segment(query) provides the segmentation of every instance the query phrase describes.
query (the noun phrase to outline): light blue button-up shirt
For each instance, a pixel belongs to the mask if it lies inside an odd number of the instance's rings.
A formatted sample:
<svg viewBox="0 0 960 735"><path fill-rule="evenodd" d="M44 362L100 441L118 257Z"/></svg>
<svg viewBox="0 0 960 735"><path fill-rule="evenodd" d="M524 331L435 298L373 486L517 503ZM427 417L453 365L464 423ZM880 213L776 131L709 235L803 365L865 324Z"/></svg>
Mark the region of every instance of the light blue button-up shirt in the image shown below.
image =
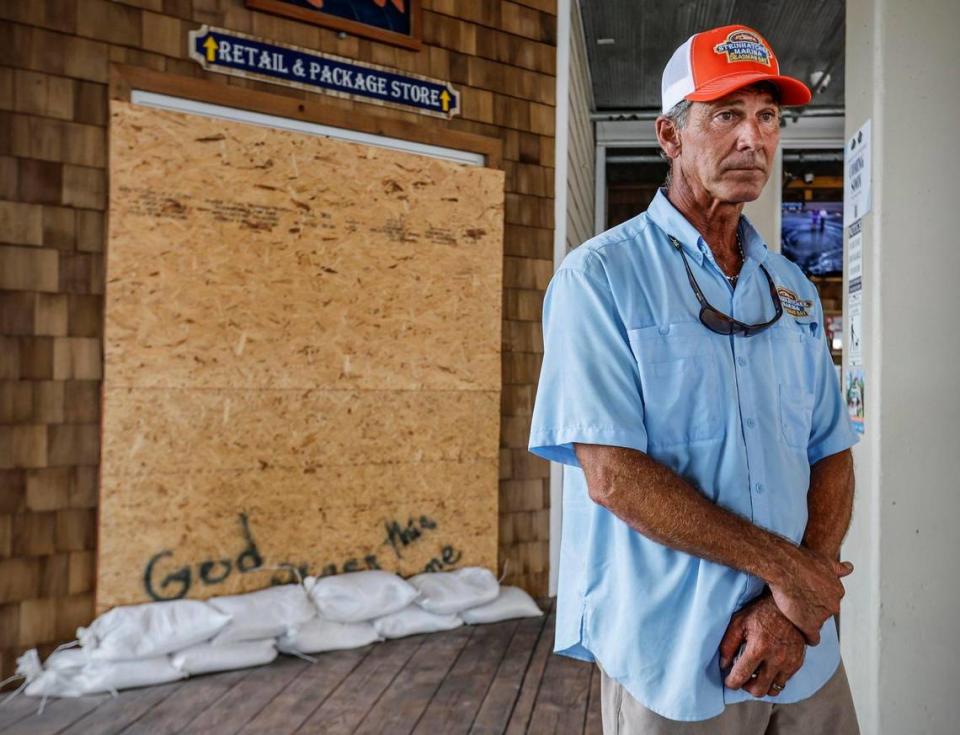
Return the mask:
<svg viewBox="0 0 960 735"><path fill-rule="evenodd" d="M589 498L585 478L572 447L575 442L634 448L671 468L717 504L799 544L805 531L810 464L852 446L858 438L851 428L822 326L822 310L816 289L793 263L770 250L745 218L740 220L745 259L735 290L729 285L700 234L672 205L661 190L645 212L589 240L566 257L548 286L543 311L545 349L529 440L530 452L565 465L555 652L597 662L641 704L672 720L702 720L721 714L726 704L756 699L747 692L724 687L718 647L732 615L764 590L764 582L752 575L669 548L648 539ZM785 313L774 326L752 337L718 335L699 322L699 308L680 257L667 235L679 240L706 298L715 307L741 321L755 324L772 318L776 310L760 263L766 267L779 291ZM788 704L811 696L831 677L840 662L837 632L832 617L822 626L820 645L807 648L804 664L774 701Z"/></svg>

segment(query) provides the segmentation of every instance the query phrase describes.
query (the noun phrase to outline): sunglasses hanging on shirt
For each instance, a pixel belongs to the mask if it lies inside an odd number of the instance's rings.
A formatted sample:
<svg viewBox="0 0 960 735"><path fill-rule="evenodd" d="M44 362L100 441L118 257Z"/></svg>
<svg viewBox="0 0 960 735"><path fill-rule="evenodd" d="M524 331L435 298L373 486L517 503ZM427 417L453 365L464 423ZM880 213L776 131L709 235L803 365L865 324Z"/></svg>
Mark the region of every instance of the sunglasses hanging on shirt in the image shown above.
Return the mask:
<svg viewBox="0 0 960 735"><path fill-rule="evenodd" d="M680 242L671 235L670 239L673 245L679 252L683 260L689 282L701 307L699 315L699 319L707 328L716 333L724 335L729 335L741 333L748 337L759 333L771 326L779 320L783 313L783 308L774 283L769 273L763 265L759 265L768 282L771 296L776 312L774 317L768 321L756 324L748 324L735 319L712 306L706 299L694 276Z"/></svg>

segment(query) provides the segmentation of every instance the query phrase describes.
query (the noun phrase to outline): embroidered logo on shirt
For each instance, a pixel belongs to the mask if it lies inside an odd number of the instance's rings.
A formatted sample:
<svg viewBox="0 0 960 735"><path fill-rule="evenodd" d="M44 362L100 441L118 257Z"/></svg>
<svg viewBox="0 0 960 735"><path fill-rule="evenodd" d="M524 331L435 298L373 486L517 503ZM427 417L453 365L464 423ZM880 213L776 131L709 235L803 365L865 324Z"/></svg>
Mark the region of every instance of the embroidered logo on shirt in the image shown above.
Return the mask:
<svg viewBox="0 0 960 735"><path fill-rule="evenodd" d="M778 287L777 291L784 309L788 313L797 318L810 316L808 310L813 307L813 302L809 300L801 300L797 294L790 290L784 287Z"/></svg>
<svg viewBox="0 0 960 735"><path fill-rule="evenodd" d="M718 54L725 54L728 63L744 61L758 63L770 66L770 51L756 34L743 30L736 30L728 35L726 41L716 45L713 50Z"/></svg>

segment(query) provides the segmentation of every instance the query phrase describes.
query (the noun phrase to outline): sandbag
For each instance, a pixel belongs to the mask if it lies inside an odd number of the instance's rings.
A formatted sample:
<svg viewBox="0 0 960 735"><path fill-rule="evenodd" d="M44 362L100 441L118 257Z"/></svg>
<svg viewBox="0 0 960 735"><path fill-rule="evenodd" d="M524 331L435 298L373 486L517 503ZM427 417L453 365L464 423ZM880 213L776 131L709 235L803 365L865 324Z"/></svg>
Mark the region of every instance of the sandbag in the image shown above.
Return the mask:
<svg viewBox="0 0 960 735"><path fill-rule="evenodd" d="M454 629L463 625L463 620L456 615L439 615L426 611L416 604L412 604L403 610L375 619L373 625L377 633L384 638L390 639L403 637L416 634L436 632Z"/></svg>
<svg viewBox="0 0 960 735"><path fill-rule="evenodd" d="M277 639L277 647L281 652L291 654L307 654L356 648L383 640L370 622L344 623L327 620L321 617L315 617Z"/></svg>
<svg viewBox="0 0 960 735"><path fill-rule="evenodd" d="M55 651L43 662L43 668L48 670L51 669L58 670L82 667L88 663L90 659L87 652L80 648L69 648Z"/></svg>
<svg viewBox="0 0 960 735"><path fill-rule="evenodd" d="M214 644L271 639L284 634L289 629L313 618L318 613L303 586L298 584L288 584L239 595L215 597L206 601L216 610L231 617L230 622L212 639Z"/></svg>
<svg viewBox="0 0 960 735"><path fill-rule="evenodd" d="M501 587L498 597L493 601L483 605L463 611L460 615L466 624L477 624L492 623L515 618L542 616L543 612L530 595L520 588L511 586Z"/></svg>
<svg viewBox="0 0 960 735"><path fill-rule="evenodd" d="M80 667L51 668L46 670L26 686L24 693L29 696L43 696L74 697L166 683L184 678L185 674L171 664L169 657L160 656L134 661L92 661Z"/></svg>
<svg viewBox="0 0 960 735"><path fill-rule="evenodd" d="M417 590L396 574L380 570L371 570L341 574L322 578L307 577L305 584L321 617L331 621L348 623L365 621L401 610L411 603L418 595Z"/></svg>
<svg viewBox="0 0 960 735"><path fill-rule="evenodd" d="M171 664L186 675L194 675L245 668L267 664L273 661L279 655L273 638L264 640L223 643L206 643L195 645L171 655Z"/></svg>
<svg viewBox="0 0 960 735"><path fill-rule="evenodd" d="M499 593L499 584L493 573L483 567L467 567L456 571L446 572L423 573L410 578L408 582L419 591L420 597L416 603L428 612L440 615L450 615L491 602L496 599Z"/></svg>
<svg viewBox="0 0 960 735"><path fill-rule="evenodd" d="M77 636L85 652L91 660L142 660L183 649L211 638L230 622L230 617L204 602L193 600L175 600L116 607L99 616L86 628L78 628Z"/></svg>

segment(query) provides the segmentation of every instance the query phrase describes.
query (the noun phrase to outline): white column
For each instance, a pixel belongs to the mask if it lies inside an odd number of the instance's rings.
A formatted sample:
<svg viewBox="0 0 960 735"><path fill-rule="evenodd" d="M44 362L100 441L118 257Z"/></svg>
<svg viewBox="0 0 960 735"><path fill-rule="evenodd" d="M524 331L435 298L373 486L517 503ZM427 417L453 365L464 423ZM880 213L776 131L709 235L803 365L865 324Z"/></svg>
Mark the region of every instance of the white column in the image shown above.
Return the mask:
<svg viewBox="0 0 960 735"><path fill-rule="evenodd" d="M864 735L958 732L957 695L960 684L960 588L957 583L960 560L960 383L960 329L960 246L957 234L957 175L960 165L957 131L960 108L956 73L960 66L960 4L955 0L846 0L846 133L851 136L868 118L872 121L873 209L864 219L865 437L855 450L857 490L853 525L842 553L858 567L849 579L841 617L842 649Z"/></svg>
<svg viewBox="0 0 960 735"><path fill-rule="evenodd" d="M764 239L771 251L776 252L781 252L781 212L782 190L782 145L777 150L769 178L760 196L757 200L746 204L743 212Z"/></svg>
<svg viewBox="0 0 960 735"><path fill-rule="evenodd" d="M557 17L556 137L555 154L555 222L553 258L555 270L559 267L567 251L567 231L569 112L571 21L571 0L558 0ZM548 595L553 596L557 595L562 525L562 502L563 484L562 465L551 461L549 480L550 514Z"/></svg>
<svg viewBox="0 0 960 735"><path fill-rule="evenodd" d="M596 148L595 177L595 234L599 234L607 228L606 223L606 201L607 197L606 186L606 158L607 146L603 144L598 144Z"/></svg>

